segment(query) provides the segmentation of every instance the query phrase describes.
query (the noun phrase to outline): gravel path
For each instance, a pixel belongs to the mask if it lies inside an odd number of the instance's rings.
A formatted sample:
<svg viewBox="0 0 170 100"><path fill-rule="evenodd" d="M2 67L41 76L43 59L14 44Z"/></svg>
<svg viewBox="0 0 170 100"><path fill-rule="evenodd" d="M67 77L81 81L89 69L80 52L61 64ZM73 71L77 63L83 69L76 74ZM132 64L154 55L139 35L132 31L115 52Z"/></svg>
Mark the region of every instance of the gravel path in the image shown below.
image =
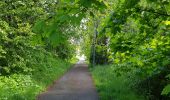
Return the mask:
<svg viewBox="0 0 170 100"><path fill-rule="evenodd" d="M77 64L67 73L52 86L47 92L43 93L42 94L38 96L38 100L99 100L98 95L93 84L92 79L88 70L88 68L86 64L80 63L78 64Z"/></svg>

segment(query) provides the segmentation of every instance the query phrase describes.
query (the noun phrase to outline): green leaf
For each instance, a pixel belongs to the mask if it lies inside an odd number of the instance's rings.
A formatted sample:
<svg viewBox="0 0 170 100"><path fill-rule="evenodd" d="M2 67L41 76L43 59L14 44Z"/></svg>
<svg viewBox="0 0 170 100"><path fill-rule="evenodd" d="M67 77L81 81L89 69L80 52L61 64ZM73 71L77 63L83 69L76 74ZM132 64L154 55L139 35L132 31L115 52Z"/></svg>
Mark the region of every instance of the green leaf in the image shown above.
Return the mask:
<svg viewBox="0 0 170 100"><path fill-rule="evenodd" d="M168 86L165 86L161 94L162 95L168 95L170 92L170 84L166 85Z"/></svg>
<svg viewBox="0 0 170 100"><path fill-rule="evenodd" d="M33 28L33 32L38 33L43 33L44 27L46 27L45 21L44 20L40 20L36 22Z"/></svg>

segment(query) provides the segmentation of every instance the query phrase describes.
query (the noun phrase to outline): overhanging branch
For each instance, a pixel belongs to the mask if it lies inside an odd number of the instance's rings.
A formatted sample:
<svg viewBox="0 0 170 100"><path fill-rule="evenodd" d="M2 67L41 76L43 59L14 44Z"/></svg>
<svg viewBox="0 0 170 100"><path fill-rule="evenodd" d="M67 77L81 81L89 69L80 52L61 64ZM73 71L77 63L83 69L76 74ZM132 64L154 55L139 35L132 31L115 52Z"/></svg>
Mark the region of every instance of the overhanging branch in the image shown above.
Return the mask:
<svg viewBox="0 0 170 100"><path fill-rule="evenodd" d="M166 13L164 13L158 12L152 9L144 9L136 8L137 11L144 11L155 14L162 16L165 16L170 17L170 15Z"/></svg>

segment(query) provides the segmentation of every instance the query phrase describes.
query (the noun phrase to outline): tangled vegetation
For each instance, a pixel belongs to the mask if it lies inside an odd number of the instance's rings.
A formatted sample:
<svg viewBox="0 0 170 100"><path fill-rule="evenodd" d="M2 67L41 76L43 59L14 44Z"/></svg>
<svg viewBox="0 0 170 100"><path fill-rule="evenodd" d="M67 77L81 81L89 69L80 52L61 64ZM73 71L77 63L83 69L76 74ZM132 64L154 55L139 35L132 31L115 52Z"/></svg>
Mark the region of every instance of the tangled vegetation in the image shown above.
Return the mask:
<svg viewBox="0 0 170 100"><path fill-rule="evenodd" d="M1 77L0 75L0 92L1 90L0 96L0 100L35 100L40 93L46 90L47 87L52 84L54 80L58 79L62 75L71 67L71 64L67 62L60 59L56 59L51 53L41 53L42 51L42 49L40 53L40 51L36 52L34 50L34 53L36 53L37 57L31 59L34 61L32 67L32 71L26 74L24 73L16 73L6 76L2 75ZM35 60L38 59L39 59L39 61Z"/></svg>
<svg viewBox="0 0 170 100"><path fill-rule="evenodd" d="M94 22L97 26L92 25L92 20L86 23L95 29L96 27L97 32L93 34L88 34L89 38L85 39L86 43L85 48L92 46L91 48L85 49L89 51L84 51L91 62L95 60L95 64L99 65L104 64L111 64L112 69L114 69L113 73L119 76L126 76L130 80L134 80L129 83L131 89L135 88L139 93L145 95L145 100L168 100L170 99L169 95L170 91L169 84L170 80L169 79L170 71L169 66L170 68L170 34L170 2L167 0L116 0L112 1L107 2L108 9L105 10L105 12L96 12L94 18ZM104 81L98 82L106 88L99 91L102 94L106 92L105 89L115 88L114 87L114 79L110 79L110 77L114 77L114 75L108 74L111 72L106 70L105 73L111 81L113 81L110 85L109 81L107 85ZM94 75L97 81L102 79L102 78L106 78L102 73L98 72L97 76ZM115 94L111 92L111 94L103 97L104 98L110 99L109 97ZM133 73L132 76L128 76L127 72L128 73ZM91 27L87 30L92 33ZM94 68L95 74L98 68ZM92 41L88 39L94 39ZM125 93L121 95L126 95ZM100 85L98 88L100 89ZM121 100L120 98L117 100Z"/></svg>
<svg viewBox="0 0 170 100"><path fill-rule="evenodd" d="M58 78L66 72L71 66L71 62L75 59L73 57L75 50L73 47L74 44L71 44L68 39L63 41L55 39L62 44L58 45L51 44L47 39L38 38L38 34L42 34L40 30L36 29L36 23L38 23L38 20L42 19L42 20L52 15L56 12L56 8L55 4L57 4L57 0L52 1L40 0L26 0L22 1L18 0L1 0L0 3L0 61L0 100L35 100L38 94L46 89L48 85L50 85L54 80Z"/></svg>
<svg viewBox="0 0 170 100"><path fill-rule="evenodd" d="M69 68L71 61L75 60L76 50L81 47L81 53L86 55L87 58L92 66L92 72L96 81L96 85L103 100L116 98L119 100L123 99L119 97L118 92L112 93L119 82L120 82L120 87L128 84L129 87L125 88L125 90L118 89L125 99L139 98L149 100L170 100L170 19L170 0L1 0L0 3L0 78L0 90L5 92L0 92L0 98L7 100L9 99L24 100L28 98L35 99L36 95L41 91L57 77L64 73ZM106 89L110 88L111 93L109 95ZM146 98L141 97L137 94L143 94ZM122 83L118 78L127 81ZM96 67L93 65L99 65L104 67ZM125 94L129 91L129 97ZM105 65L109 65L111 67L106 67ZM118 80L112 79L112 76ZM104 72L100 72L101 68Z"/></svg>

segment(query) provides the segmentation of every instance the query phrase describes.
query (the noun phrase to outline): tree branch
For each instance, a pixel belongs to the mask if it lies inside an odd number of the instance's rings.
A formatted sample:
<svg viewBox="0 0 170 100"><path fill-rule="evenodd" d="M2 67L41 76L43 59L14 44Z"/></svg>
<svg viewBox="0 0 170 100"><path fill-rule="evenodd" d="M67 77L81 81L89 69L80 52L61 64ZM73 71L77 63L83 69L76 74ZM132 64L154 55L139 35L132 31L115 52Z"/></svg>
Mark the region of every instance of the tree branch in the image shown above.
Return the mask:
<svg viewBox="0 0 170 100"><path fill-rule="evenodd" d="M169 18L170 15L166 13L156 12L155 10L151 9L144 9L136 8L136 10L140 11L144 11L155 14L162 16L168 16Z"/></svg>

